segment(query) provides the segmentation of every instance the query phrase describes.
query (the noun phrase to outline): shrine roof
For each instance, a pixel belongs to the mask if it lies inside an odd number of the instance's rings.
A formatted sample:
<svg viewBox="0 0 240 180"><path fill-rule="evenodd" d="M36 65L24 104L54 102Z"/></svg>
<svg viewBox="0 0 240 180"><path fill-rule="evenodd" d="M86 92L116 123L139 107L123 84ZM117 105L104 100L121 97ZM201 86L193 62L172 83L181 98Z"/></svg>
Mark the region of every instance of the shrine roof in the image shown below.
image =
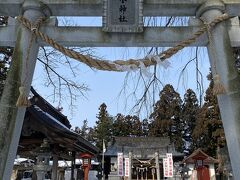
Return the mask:
<svg viewBox="0 0 240 180"><path fill-rule="evenodd" d="M33 87L31 87L31 92L33 95L33 96L30 100L32 104L36 105L41 109L46 112L50 115L55 118L60 122L66 126L66 127L71 128L71 125L69 121L66 116L61 113L61 110L58 109L54 107L41 96L37 93Z"/></svg>
<svg viewBox="0 0 240 180"><path fill-rule="evenodd" d="M196 150L190 155L183 160L184 163L189 163L187 164L194 163L192 164L196 163L197 160L203 160L204 164L214 163L218 163L218 160L210 156L205 153L200 149L200 148Z"/></svg>
<svg viewBox="0 0 240 180"><path fill-rule="evenodd" d="M32 105L29 107L27 107L23 125L22 132L19 144L19 152L22 152L26 154L31 154L34 148L39 146L44 138L48 139L50 144L55 151L62 150L66 153L73 151L79 153L89 153L93 155L98 154L100 150L78 134L70 129L71 126L66 116L65 116L59 111L55 108L43 98L32 88L31 90L33 94L31 101Z"/></svg>
<svg viewBox="0 0 240 180"><path fill-rule="evenodd" d="M183 156L183 154L175 150L174 144L170 144L170 139L165 137L116 137L114 138L113 138L112 142L108 147L106 152L105 153L106 156L117 156L118 151L119 152L123 152L123 153L126 157L130 151L137 157L144 158L154 157L155 156L155 152L158 152L160 156L165 156L167 152L168 153L173 153L173 156L177 157L182 156Z"/></svg>

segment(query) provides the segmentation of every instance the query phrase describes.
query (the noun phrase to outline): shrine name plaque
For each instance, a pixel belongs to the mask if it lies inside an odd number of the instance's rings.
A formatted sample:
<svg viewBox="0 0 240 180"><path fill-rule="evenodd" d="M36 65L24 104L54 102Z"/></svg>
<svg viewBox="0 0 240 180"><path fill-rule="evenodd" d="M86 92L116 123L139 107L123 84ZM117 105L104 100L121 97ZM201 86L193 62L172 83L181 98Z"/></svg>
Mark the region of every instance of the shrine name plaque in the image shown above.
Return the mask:
<svg viewBox="0 0 240 180"><path fill-rule="evenodd" d="M143 32L143 0L104 0L104 4L103 27L103 31L108 32Z"/></svg>

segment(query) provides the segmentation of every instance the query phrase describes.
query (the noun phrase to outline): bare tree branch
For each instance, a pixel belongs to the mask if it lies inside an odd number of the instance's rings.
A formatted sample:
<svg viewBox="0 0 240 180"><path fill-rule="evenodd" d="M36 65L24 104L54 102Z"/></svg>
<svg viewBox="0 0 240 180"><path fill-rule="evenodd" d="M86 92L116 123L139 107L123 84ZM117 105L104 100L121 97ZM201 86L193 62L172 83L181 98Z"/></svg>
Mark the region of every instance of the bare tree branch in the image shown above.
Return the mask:
<svg viewBox="0 0 240 180"><path fill-rule="evenodd" d="M86 97L85 93L89 90L88 86L82 83L82 84L77 82L77 80L72 80L78 76L76 72L80 71L79 70L77 65L75 66L67 57L63 56L55 50L51 48L43 48L42 46L40 56L39 55L38 60L42 65L43 63L44 70L46 73L46 78L45 85L48 87L52 87L53 91L52 95L50 95L53 99L52 98L53 102L57 102L59 107L61 105L64 99L68 100L70 106L73 106L69 109L73 110L72 107L74 107L74 103L76 100L76 98L80 96L86 98ZM65 70L64 71L62 69L69 69L67 70L67 74ZM85 50L83 50L87 52L89 51ZM60 69L60 71L57 70Z"/></svg>
<svg viewBox="0 0 240 180"><path fill-rule="evenodd" d="M148 77L145 76L143 71L141 69L139 72L127 73L121 90L118 96L120 97L123 96L125 97L126 105L128 102L131 98L134 102L134 106L129 111L135 114L139 114L144 108L145 114L152 110L155 100L164 84L162 80L163 76L162 75L161 69L158 64L152 68L148 68L148 72L152 75ZM202 102L204 90L203 85L203 76L200 68L199 67L198 46L195 50L194 57L188 60L180 72L178 81L178 85L183 78L186 70L190 64L194 63L195 69L196 85L199 97L200 104ZM188 22L188 17L161 17L163 18L155 17L148 17L144 19L144 26L164 26L164 27L180 25L182 26L186 26ZM149 48L141 48L141 53L145 55L155 55L164 50L164 48L156 47ZM132 79L134 78L131 74L135 74L135 81L134 85ZM131 79L129 76L131 75Z"/></svg>

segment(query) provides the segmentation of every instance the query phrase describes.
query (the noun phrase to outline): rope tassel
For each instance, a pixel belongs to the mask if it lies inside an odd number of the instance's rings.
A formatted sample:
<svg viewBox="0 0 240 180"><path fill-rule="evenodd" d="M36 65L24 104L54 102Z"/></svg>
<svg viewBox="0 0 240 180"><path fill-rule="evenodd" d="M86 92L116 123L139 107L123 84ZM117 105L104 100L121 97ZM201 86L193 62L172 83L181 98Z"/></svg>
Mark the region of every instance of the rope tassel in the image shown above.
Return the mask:
<svg viewBox="0 0 240 180"><path fill-rule="evenodd" d="M25 64L24 78L22 82L22 84L25 84L27 81L27 77L29 76L28 72L29 66L29 56L31 49L32 45L35 35L34 36L35 31L37 31L41 24L45 19L44 17L40 17L36 22L35 24L32 24L29 22L31 33L31 35L29 43L27 50L27 52ZM19 87L19 91L20 93L17 101L16 104L17 107L27 107L31 106L31 104L28 98L28 93L27 95L26 87L22 85L23 86Z"/></svg>
<svg viewBox="0 0 240 180"><path fill-rule="evenodd" d="M16 105L18 107L29 107L31 104L29 100L28 99L27 93L26 92L26 88L22 86L20 87L19 88L19 92L20 92Z"/></svg>
<svg viewBox="0 0 240 180"><path fill-rule="evenodd" d="M213 94L216 95L224 94L226 91L223 85L224 84L221 84L220 80L220 76L221 75L217 74L213 76L214 85L213 90Z"/></svg>

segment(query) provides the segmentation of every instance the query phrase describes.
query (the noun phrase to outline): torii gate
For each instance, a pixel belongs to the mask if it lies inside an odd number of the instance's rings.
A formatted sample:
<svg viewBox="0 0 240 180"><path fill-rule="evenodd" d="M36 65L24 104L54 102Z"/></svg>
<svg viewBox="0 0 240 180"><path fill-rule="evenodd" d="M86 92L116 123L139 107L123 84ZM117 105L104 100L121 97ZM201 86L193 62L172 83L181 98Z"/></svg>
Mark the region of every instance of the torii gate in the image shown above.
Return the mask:
<svg viewBox="0 0 240 180"><path fill-rule="evenodd" d="M0 178L6 180L10 178L11 171L16 153L26 107L16 107L15 104L18 98L20 83L24 81L27 95L29 92L39 47L47 44L40 39L36 40L32 34L36 34L39 30L34 27L30 28L32 32L18 23L15 19L10 19L7 27L0 27L0 46L10 46L15 47L12 62L12 66L9 73L1 100L0 109ZM211 30L213 48L209 45L206 34L196 40L191 46L207 46L211 65L221 76L221 81L226 91L224 94L218 95L218 100L224 127L234 175L236 179L240 178L240 170L239 172L240 161L240 78L234 66L234 60L231 46L240 46L239 25L237 21L236 26L221 22ZM54 21L49 20L41 27L40 31L54 39L63 46L99 46L103 47L132 46L146 46L150 47L157 46L169 47L189 38L189 35L194 34L199 28L198 23L192 26L184 27L157 28L143 27L130 29L128 33L120 32L106 32L98 27L70 27L66 28L57 26ZM59 16L103 16L103 3L107 0L4 0L0 0L0 15L15 17L21 15L34 24L40 17ZM152 0L144 0L142 8L143 16L195 16L198 18L203 18L208 24L216 18L220 16L225 12L230 16L240 16L240 0ZM110 62L110 66L118 66L115 64ZM120 21L126 21L122 16ZM32 47L30 52L28 47ZM32 62L27 64L27 60ZM26 68L28 73L21 73L26 71ZM140 67L139 61L137 67Z"/></svg>

